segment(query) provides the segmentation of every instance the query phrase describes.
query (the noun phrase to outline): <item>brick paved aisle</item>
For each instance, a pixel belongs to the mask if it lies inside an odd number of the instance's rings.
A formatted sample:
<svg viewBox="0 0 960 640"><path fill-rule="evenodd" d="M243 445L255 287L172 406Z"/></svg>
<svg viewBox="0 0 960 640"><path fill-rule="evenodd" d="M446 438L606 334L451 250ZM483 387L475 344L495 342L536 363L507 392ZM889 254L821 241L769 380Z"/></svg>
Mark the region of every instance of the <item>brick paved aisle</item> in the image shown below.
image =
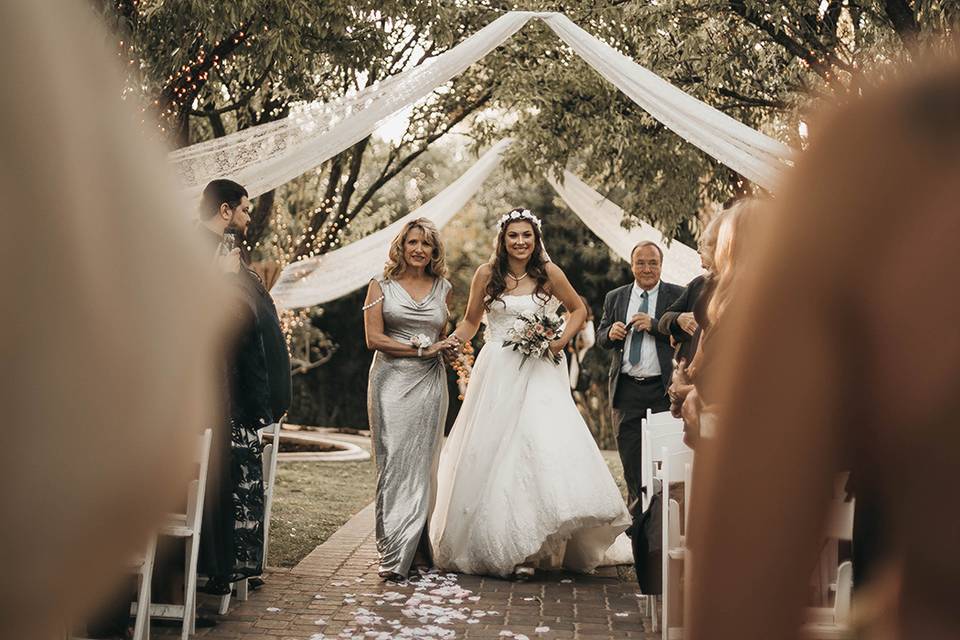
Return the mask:
<svg viewBox="0 0 960 640"><path fill-rule="evenodd" d="M376 574L373 505L364 509L293 569L271 569L265 577L267 583L245 602L232 601L230 611L214 629L198 629L197 636L213 639L254 640L318 640L348 638L378 639L395 638L488 638L526 640L557 638L656 638L649 630L650 619L643 619L644 600L638 597L636 583L620 582L614 568L606 568L591 576L553 572L538 572L535 580L525 583L439 572L403 586L383 583ZM155 635L173 635L175 630L155 628Z"/></svg>

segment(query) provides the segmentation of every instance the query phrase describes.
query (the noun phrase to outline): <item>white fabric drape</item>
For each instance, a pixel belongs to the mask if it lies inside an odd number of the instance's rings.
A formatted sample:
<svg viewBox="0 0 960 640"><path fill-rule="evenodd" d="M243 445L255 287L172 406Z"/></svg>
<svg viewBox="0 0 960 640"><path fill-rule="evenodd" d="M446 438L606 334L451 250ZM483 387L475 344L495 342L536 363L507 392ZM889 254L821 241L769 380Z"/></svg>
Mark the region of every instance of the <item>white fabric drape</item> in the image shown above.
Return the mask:
<svg viewBox="0 0 960 640"><path fill-rule="evenodd" d="M211 179L229 177L245 185L252 197L277 187L316 167L371 134L381 121L418 101L503 43L533 18L541 18L590 65L663 124L711 156L768 189L774 187L777 175L790 159L791 149L679 90L582 29L560 13L508 12L444 54L356 93L325 104L303 106L280 121L255 126L224 137L186 147L169 156L189 196L196 200L205 184Z"/></svg>
<svg viewBox="0 0 960 640"><path fill-rule="evenodd" d="M499 165L503 151L509 146L511 140L503 140L486 152L473 166L441 192L420 207L380 230L324 255L289 264L282 272L271 293L279 308L300 308L324 303L352 292L364 286L383 269L391 241L408 221L422 217L429 218L438 228L442 228L457 213L462 209Z"/></svg>
<svg viewBox="0 0 960 640"><path fill-rule="evenodd" d="M685 285L695 277L703 273L699 255L695 249L676 241L667 244L667 239L655 228L648 224L641 222L628 230L620 226L624 213L619 207L602 196L569 171L565 171L563 184L552 178L547 179L558 194L586 225L592 231L618 255L629 263L631 250L638 242L646 240L656 242L664 251L662 278L668 282Z"/></svg>
<svg viewBox="0 0 960 640"><path fill-rule="evenodd" d="M443 228L471 199L500 164L503 153L510 144L511 140L503 140L489 150L467 171L432 199L383 229L326 254L290 264L282 272L271 292L279 308L298 308L316 305L331 301L365 286L383 268L391 241L406 222L421 217L430 218L438 228ZM663 279L683 285L702 272L699 256L694 249L675 241L668 245L665 237L651 225L642 222L628 230L622 227L623 211L568 171L562 184L551 178L547 179L558 194L583 223L617 254L629 262L631 249L641 240L652 240L664 249ZM546 238L549 245L549 229Z"/></svg>
<svg viewBox="0 0 960 640"><path fill-rule="evenodd" d="M557 35L604 77L660 122L683 138L720 162L768 190L774 189L779 172L789 163L792 153L789 147L753 129L682 91L582 29L562 14L554 13L543 19Z"/></svg>
<svg viewBox="0 0 960 640"><path fill-rule="evenodd" d="M448 51L413 68L390 77L356 93L325 104L312 104L298 109L282 120L251 127L223 137L189 146L170 154L170 158L189 196L196 201L208 181L217 178L230 178L244 185L252 198L277 187L301 175L370 135L383 120L422 99L505 41L537 14L529 12L511 12L499 18Z"/></svg>

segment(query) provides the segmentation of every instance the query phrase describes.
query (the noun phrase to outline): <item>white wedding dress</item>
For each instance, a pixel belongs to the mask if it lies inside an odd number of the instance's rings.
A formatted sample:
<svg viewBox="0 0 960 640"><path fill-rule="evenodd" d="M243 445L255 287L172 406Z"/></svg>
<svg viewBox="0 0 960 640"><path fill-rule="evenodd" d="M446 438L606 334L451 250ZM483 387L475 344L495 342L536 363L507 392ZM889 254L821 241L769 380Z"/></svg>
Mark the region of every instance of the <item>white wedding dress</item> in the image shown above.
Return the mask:
<svg viewBox="0 0 960 640"><path fill-rule="evenodd" d="M543 359L529 359L520 367L522 355L501 345L520 312L539 310L555 311L560 303L553 298L545 303L534 296L503 296L486 315L486 342L475 363L462 408L441 453L437 498L429 528L435 565L440 568L471 574L510 576L519 563L588 572L605 563L605 553L631 522L623 498L571 396L566 366ZM616 555L622 556L623 536Z"/></svg>

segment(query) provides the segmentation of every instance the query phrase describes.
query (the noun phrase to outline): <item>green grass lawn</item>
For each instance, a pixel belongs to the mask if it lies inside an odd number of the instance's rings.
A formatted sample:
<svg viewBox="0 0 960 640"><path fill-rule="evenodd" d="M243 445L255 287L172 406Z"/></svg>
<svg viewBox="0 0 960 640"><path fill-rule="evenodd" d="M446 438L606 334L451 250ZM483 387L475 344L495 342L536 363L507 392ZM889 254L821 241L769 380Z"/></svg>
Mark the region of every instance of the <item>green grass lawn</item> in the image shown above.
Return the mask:
<svg viewBox="0 0 960 640"><path fill-rule="evenodd" d="M293 567L373 499L376 479L374 461L362 462L286 462L278 464L277 481L274 496L270 537L269 566ZM602 451L604 458L624 496L626 492L619 455L614 451Z"/></svg>
<svg viewBox="0 0 960 640"><path fill-rule="evenodd" d="M376 474L373 460L360 462L283 462L278 465L270 533L269 566L290 567L295 565L374 499Z"/></svg>

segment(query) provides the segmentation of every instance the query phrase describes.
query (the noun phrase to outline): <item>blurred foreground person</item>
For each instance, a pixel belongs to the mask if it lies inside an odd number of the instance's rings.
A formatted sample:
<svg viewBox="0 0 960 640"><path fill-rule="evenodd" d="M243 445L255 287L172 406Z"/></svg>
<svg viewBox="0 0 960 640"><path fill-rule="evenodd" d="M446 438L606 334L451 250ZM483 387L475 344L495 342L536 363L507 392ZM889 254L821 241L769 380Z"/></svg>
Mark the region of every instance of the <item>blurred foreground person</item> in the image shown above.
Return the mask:
<svg viewBox="0 0 960 640"><path fill-rule="evenodd" d="M748 284L728 311L731 335L725 336L718 375L721 412L716 436L697 448L689 543L692 549L688 637L692 640L797 638L809 577L819 549L836 470L851 467L859 494L868 493L884 513L886 561L856 593L853 612L857 638L956 638L960 632L956 592L960 576L960 515L952 492L960 465L960 393L960 297L943 293L955 290L960 257L956 244L960 229L960 65L911 75L910 80L866 95L821 125L767 213L772 225ZM928 323L917 324L932 306L936 306L936 342L924 345Z"/></svg>
<svg viewBox="0 0 960 640"><path fill-rule="evenodd" d="M145 143L133 120L140 114L120 100L122 89L111 55L101 44L108 41L82 3L40 1L0 3L0 80L7 89L0 105L0 189L4 195L5 230L0 239L4 265L2 283L8 310L3 319L2 348L5 375L0 398L11 431L0 457L4 475L0 562L5 572L0 591L0 638L61 638L67 625L83 620L123 579L129 559L145 549L149 531L184 498L195 434L212 421L210 368L219 321L218 300L188 221L188 207L179 208L161 149Z"/></svg>

